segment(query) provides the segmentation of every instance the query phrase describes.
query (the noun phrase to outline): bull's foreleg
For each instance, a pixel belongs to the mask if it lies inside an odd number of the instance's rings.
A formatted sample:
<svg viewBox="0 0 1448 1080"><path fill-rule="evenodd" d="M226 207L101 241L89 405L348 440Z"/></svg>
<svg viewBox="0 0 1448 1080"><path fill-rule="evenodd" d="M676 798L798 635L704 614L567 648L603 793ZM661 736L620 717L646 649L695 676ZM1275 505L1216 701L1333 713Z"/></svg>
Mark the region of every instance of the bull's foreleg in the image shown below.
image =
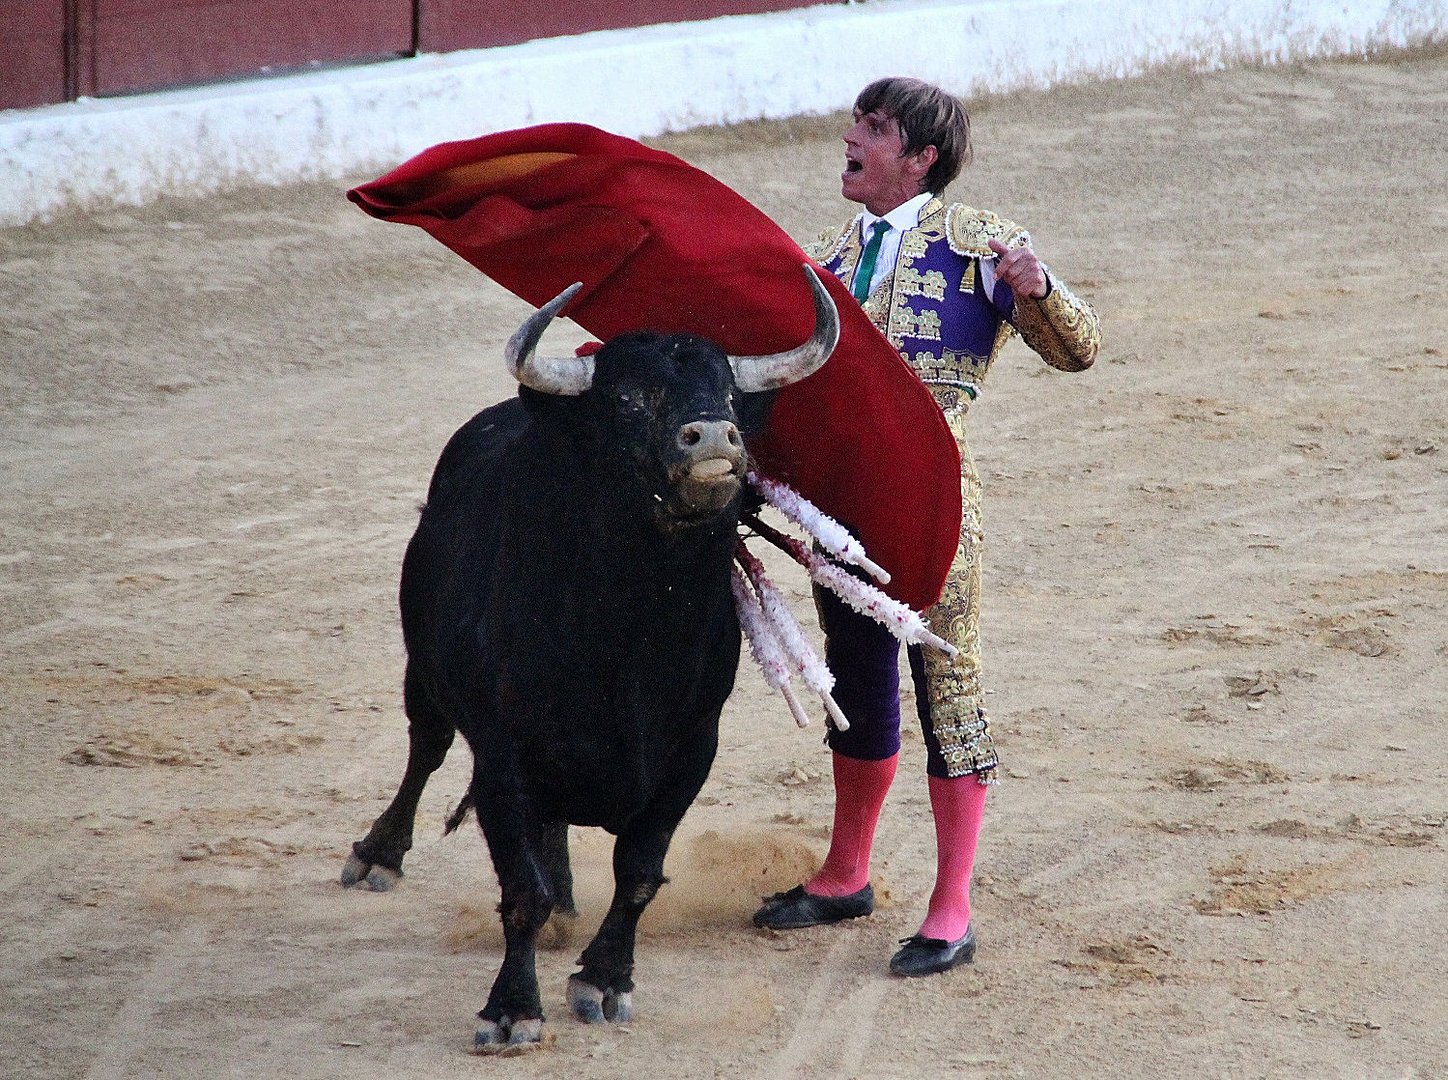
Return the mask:
<svg viewBox="0 0 1448 1080"><path fill-rule="evenodd" d="M545 1042L544 1019L536 973L536 944L538 934L553 908L552 882L537 846L538 826L518 783L519 771L509 756L477 755L471 789L475 809L486 840L501 889L500 911L505 941L504 958L480 1017L474 1040L475 1052L490 1053L535 1047Z"/></svg>
<svg viewBox="0 0 1448 1080"><path fill-rule="evenodd" d="M651 804L618 834L613 853L615 890L611 905L595 937L578 959L582 969L568 980L568 1001L575 1016L586 1022L628 1022L632 1017L633 966L637 925L642 913L664 883L663 864L675 830L702 787L713 762L717 739L717 711L711 724L706 724L697 738L686 742L666 772L670 779Z"/></svg>
<svg viewBox="0 0 1448 1080"><path fill-rule="evenodd" d="M341 875L341 883L347 887L358 885L377 891L390 890L402 876L402 860L412 844L416 813L420 798L430 776L443 762L454 738L454 726L439 711L421 686L415 671L409 666L404 681L404 706L409 719L409 756L403 779L393 801L376 820L365 838L355 843Z"/></svg>
<svg viewBox="0 0 1448 1080"><path fill-rule="evenodd" d="M582 969L568 980L567 1000L576 1017L588 1023L612 1022L625 1023L632 1019L633 968L637 924L643 912L665 880L662 871L664 859L677 820L624 830L616 840L613 857L615 890L610 907L597 933L578 960Z"/></svg>

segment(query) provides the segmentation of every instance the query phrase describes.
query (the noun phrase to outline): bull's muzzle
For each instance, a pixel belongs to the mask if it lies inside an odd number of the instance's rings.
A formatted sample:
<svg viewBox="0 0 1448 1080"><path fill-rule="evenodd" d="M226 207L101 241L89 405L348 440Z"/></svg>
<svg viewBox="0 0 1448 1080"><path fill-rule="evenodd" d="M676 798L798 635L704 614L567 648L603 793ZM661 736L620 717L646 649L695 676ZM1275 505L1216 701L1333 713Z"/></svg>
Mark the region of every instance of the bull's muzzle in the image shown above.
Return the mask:
<svg viewBox="0 0 1448 1080"><path fill-rule="evenodd" d="M742 436L735 424L725 420L698 420L681 426L676 436L676 444L682 455L682 460L675 470L675 488L680 501L691 515L714 513L723 509L738 491L747 460Z"/></svg>
<svg viewBox="0 0 1448 1080"><path fill-rule="evenodd" d="M682 426L677 437L677 444L689 460L689 476L698 479L707 479L736 471L744 456L743 440L736 425L728 421L695 421Z"/></svg>

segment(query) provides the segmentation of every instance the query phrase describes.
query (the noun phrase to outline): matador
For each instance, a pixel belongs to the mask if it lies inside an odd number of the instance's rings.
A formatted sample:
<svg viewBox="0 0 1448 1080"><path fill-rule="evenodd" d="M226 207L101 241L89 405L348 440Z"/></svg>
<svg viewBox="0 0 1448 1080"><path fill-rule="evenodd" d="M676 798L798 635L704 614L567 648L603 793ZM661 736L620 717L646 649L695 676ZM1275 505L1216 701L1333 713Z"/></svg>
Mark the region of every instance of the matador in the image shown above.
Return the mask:
<svg viewBox="0 0 1448 1080"><path fill-rule="evenodd" d="M988 782L998 764L980 684L979 605L982 543L980 482L967 445L966 421L970 405L981 393L991 364L1015 332L1052 367L1075 372L1091 366L1099 346L1099 325L1094 311L1036 258L1027 232L1009 220L939 196L969 158L969 122L961 103L937 88L910 78L874 82L860 94L847 132L842 194L865 208L850 221L824 235L807 251L851 289L869 317L931 391L960 449L963 512L958 545L941 597L925 614L931 630L958 648L958 659L910 647L909 658L927 756L927 773L937 841L937 874L926 920L891 960L891 970L902 975L933 974L972 960L976 948L968 891ZM800 886L769 898L755 915L756 925L783 930L865 916L874 909L868 866L874 832L900 751L898 645L884 629L821 590L816 596L838 703L851 725L829 733L836 800L830 850L818 874Z"/></svg>

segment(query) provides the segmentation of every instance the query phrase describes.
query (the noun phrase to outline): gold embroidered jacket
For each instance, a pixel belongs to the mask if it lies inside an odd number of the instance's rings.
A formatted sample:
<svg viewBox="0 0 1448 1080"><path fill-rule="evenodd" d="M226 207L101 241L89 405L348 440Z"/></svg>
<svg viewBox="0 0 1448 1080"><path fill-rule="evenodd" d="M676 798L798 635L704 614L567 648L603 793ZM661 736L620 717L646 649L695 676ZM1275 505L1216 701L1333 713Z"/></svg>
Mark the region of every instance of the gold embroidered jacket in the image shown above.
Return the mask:
<svg viewBox="0 0 1448 1080"><path fill-rule="evenodd" d="M1048 291L1044 298L1015 300L1008 287L994 279L995 254L987 243L994 238L1009 247L1030 245L1029 233L1014 223L989 212L933 198L923 208L917 226L905 232L895 266L864 303L863 308L935 393L943 408L963 407L978 395L991 363L1014 331L1050 365L1065 370L1080 370L1090 365L1099 346L1099 325L1095 312L1047 269ZM840 229L823 235L808 252L847 284L852 278L862 252L860 215Z"/></svg>

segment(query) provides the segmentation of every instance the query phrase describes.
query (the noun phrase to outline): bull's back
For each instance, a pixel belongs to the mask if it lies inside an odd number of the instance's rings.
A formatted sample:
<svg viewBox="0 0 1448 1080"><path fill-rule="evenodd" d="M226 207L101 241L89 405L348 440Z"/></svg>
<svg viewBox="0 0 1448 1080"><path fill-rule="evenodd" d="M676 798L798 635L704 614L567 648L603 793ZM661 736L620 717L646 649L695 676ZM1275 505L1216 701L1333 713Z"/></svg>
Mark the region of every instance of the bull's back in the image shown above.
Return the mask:
<svg viewBox="0 0 1448 1080"><path fill-rule="evenodd" d="M504 465L508 455L527 431L531 422L527 411L520 399L513 398L490 407L478 413L453 434L440 455L429 485L428 504L443 512L454 512L479 497L486 497L488 489Z"/></svg>
<svg viewBox="0 0 1448 1080"><path fill-rule="evenodd" d="M481 619L489 580L505 526L503 514L517 447L531 425L528 413L519 400L511 399L481 411L455 432L443 449L430 481L427 500L404 558L399 597L404 637L410 659L434 668L445 664L444 653L453 651L447 640Z"/></svg>

